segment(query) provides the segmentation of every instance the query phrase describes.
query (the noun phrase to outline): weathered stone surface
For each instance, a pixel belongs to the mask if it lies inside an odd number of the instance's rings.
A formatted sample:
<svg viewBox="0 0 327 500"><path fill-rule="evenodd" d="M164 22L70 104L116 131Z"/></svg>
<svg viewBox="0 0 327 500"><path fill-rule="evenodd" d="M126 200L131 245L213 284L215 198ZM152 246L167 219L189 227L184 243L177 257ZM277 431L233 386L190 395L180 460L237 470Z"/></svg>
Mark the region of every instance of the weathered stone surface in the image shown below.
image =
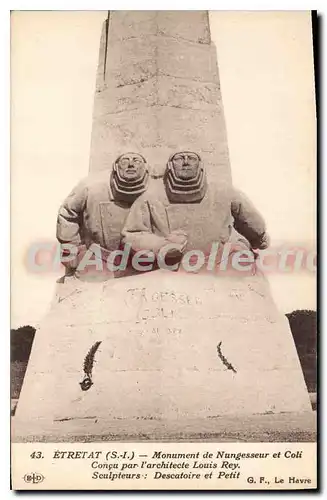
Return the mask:
<svg viewBox="0 0 327 500"><path fill-rule="evenodd" d="M190 81L184 78L180 78L161 76L155 76L145 81L120 87L106 87L106 89L99 93L95 101L94 114L94 118L109 114L113 114L156 105L188 109L214 111L221 108L222 104L220 98L219 86L216 84Z"/></svg>
<svg viewBox="0 0 327 500"><path fill-rule="evenodd" d="M117 203L130 205L142 194L146 191L149 179L148 168L145 158L134 152L129 152L122 155L117 159L113 167L110 182L110 186L114 199ZM110 232L110 222L104 230Z"/></svg>
<svg viewBox="0 0 327 500"><path fill-rule="evenodd" d="M157 33L157 11L110 11L110 41L112 43L118 40L121 41L130 38L136 38Z"/></svg>
<svg viewBox="0 0 327 500"><path fill-rule="evenodd" d="M311 423L311 406L294 344L286 318L277 311L263 276L233 276L221 274L155 271L151 273L100 282L90 282L69 278L57 287L56 300L36 335L30 361L15 416L14 432L19 439L28 439L30 435L74 439L99 434L118 439L140 439L145 436L149 439L215 438L221 431L223 418L233 419L237 414L250 428L259 416L308 414ZM172 153L179 151L197 151L206 167L208 183L213 183L218 192L227 193L232 184L215 49L211 43L206 12L126 12L111 12L108 32L102 34L92 137L90 171L111 170L113 162L119 154L129 151L142 153L154 173L162 174ZM190 209L183 223L195 240L192 245L201 245L206 228L197 224ZM93 384L88 390L82 390L81 382L87 374ZM208 216L202 219L214 232L216 221ZM116 224L109 218L104 223L109 227ZM274 428L274 440L278 440L279 429ZM238 438L243 435L238 426Z"/></svg>
<svg viewBox="0 0 327 500"><path fill-rule="evenodd" d="M168 157L175 150L196 148L199 152L207 152L206 163L213 166L219 162L219 174L223 183L230 174L224 117L222 107L215 47L210 41L210 34L207 11L179 11L143 12L111 12L107 36L102 35L100 53L97 92L95 98L90 167L91 171L108 169L116 156L128 148L139 152L146 156L156 173L163 172ZM105 72L105 80L101 83L101 76Z"/></svg>
<svg viewBox="0 0 327 500"><path fill-rule="evenodd" d="M206 419L224 415L310 411L311 407L293 340L286 319L272 306L265 281L261 277L235 278L219 278L212 276L191 276L187 274L156 271L139 277L134 276L101 284L81 283L80 287L52 309L37 335L24 384L24 388L33 385L32 405L30 392L23 389L16 413L16 419L26 421L40 419L40 431L42 422L96 417L111 419ZM95 356L92 378L94 385L87 391L82 391L79 384L83 377L83 362L94 342L102 342Z"/></svg>
<svg viewBox="0 0 327 500"><path fill-rule="evenodd" d="M43 421L42 434L39 430L39 420L30 421L28 428L30 432L26 433L26 427L19 422L13 427L12 440L20 442L86 442L90 443L122 441L131 442L151 441L192 442L213 442L217 443L232 442L252 443L275 442L297 442L316 442L316 431L317 421L315 412L300 412L289 413L245 415L227 415L208 419L150 420L138 419L132 420L112 420L105 418L76 419L52 422Z"/></svg>
<svg viewBox="0 0 327 500"><path fill-rule="evenodd" d="M98 92L102 91L105 87L105 64L107 44L107 21L104 21L101 34L100 41L99 54L97 71L96 80L96 91Z"/></svg>
<svg viewBox="0 0 327 500"><path fill-rule="evenodd" d="M126 40L126 39L158 34L187 40L202 44L206 44L210 43L210 32L208 22L208 15L206 11L110 11L110 39L111 43L117 40Z"/></svg>
<svg viewBox="0 0 327 500"><path fill-rule="evenodd" d="M182 150L197 150L207 168L208 176L222 183L231 181L231 175L228 167L228 148L225 128L220 127L223 117L221 110L203 110L183 109L158 105L102 116L95 120L91 148L91 155L90 170L105 170L111 168L113 158L109 151L123 152L127 150L138 151L146 157L149 164L155 171L163 173L168 159L172 152Z"/></svg>
<svg viewBox="0 0 327 500"><path fill-rule="evenodd" d="M210 31L207 11L167 11L163 10L158 12L158 33L164 35L189 40L201 44L210 44Z"/></svg>
<svg viewBox="0 0 327 500"><path fill-rule="evenodd" d="M183 78L175 78L159 77L157 81L158 97L158 104L164 106L198 110L220 110L222 107L219 85L215 83L191 81Z"/></svg>

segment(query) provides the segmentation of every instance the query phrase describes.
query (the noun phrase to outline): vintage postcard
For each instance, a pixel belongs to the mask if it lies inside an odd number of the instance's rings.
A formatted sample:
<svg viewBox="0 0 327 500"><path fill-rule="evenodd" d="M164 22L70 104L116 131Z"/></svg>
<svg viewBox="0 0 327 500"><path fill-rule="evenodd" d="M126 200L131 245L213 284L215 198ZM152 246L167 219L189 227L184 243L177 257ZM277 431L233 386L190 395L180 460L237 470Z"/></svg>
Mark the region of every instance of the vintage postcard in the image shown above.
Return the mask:
<svg viewBox="0 0 327 500"><path fill-rule="evenodd" d="M12 488L16 490L310 490L317 489L316 262L316 116L313 13L306 11L123 11L13 11L11 17L11 175L12 223L11 398Z"/></svg>

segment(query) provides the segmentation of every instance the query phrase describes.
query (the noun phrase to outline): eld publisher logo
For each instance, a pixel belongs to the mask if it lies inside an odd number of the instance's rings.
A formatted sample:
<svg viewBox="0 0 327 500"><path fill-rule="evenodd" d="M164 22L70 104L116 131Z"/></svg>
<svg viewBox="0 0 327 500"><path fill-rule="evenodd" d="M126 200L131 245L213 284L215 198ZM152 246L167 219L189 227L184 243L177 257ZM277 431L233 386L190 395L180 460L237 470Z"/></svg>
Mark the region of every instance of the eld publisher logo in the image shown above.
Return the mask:
<svg viewBox="0 0 327 500"><path fill-rule="evenodd" d="M40 483L45 479L43 475L39 473L27 473L29 474L25 474L23 478L26 483L29 483L36 484Z"/></svg>

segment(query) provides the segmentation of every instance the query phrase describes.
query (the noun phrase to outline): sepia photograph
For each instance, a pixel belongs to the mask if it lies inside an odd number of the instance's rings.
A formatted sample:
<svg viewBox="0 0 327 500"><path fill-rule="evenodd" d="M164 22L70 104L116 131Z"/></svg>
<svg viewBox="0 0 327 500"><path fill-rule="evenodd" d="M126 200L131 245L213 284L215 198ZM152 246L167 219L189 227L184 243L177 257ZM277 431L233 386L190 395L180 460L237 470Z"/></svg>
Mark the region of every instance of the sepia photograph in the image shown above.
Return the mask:
<svg viewBox="0 0 327 500"><path fill-rule="evenodd" d="M191 459L193 468L219 468L218 477L204 488L219 489L219 480L241 480L250 488L313 488L316 481L317 373L317 298L316 257L317 140L314 41L315 13L310 11L252 11L150 10L66 11L11 11L11 432L13 464L22 458L17 449L28 449L31 459L43 458L47 446L54 445L47 467L58 459L91 458L93 478L111 480L110 466L92 461L97 449L115 450L129 442L143 447L132 476L124 478L124 461L116 480L143 481L139 489L155 488L152 482L177 479L201 480L179 461ZM267 479L244 479L237 466L220 459L268 459L282 448L281 471L291 460L293 469L310 449L310 468L304 462L299 477L293 473L274 487ZM14 465L14 475L32 488L47 477L36 459L26 470ZM159 469L147 480L140 469L153 469L166 458L182 477L165 477ZM215 444L215 453L208 462L207 450Z"/></svg>

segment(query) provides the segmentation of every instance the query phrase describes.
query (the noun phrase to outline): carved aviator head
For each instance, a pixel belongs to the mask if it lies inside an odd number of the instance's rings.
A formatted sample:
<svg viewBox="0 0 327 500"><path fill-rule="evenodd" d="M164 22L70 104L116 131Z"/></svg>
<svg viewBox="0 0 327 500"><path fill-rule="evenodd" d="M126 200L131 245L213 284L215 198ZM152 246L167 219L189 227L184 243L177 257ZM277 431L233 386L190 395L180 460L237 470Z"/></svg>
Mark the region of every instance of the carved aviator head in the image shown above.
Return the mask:
<svg viewBox="0 0 327 500"><path fill-rule="evenodd" d="M111 187L113 194L115 200L127 203L133 203L137 197L145 191L147 187L149 178L148 167L145 158L141 155L137 153L126 153L119 156L114 163L111 178Z"/></svg>
<svg viewBox="0 0 327 500"><path fill-rule="evenodd" d="M204 197L207 187L205 174L200 157L197 153L188 151L176 152L169 158L165 178L166 189L169 200L176 203L186 203L199 202Z"/></svg>
<svg viewBox="0 0 327 500"><path fill-rule="evenodd" d="M200 167L200 157L195 153L185 151L187 152L182 152L176 153L172 156L171 161L176 177L185 180L193 179L196 178Z"/></svg>

